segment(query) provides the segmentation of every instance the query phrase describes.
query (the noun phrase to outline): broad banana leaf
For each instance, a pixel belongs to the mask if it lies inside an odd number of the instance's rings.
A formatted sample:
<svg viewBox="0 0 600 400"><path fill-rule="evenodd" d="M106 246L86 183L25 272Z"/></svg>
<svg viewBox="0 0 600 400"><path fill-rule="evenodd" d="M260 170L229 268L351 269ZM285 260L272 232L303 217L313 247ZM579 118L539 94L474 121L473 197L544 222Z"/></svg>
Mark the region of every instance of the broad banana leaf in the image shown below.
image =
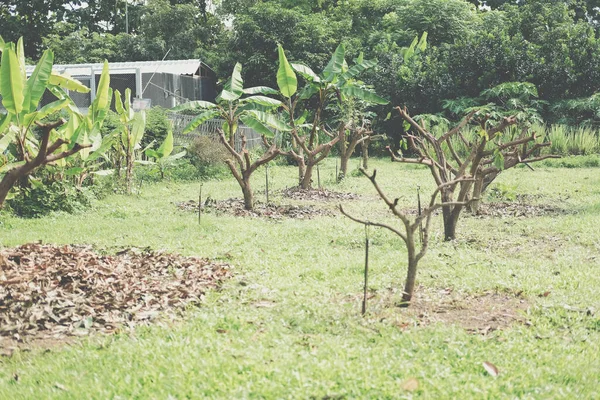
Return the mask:
<svg viewBox="0 0 600 400"><path fill-rule="evenodd" d="M255 110L249 110L247 113L252 117L268 127L271 127L280 131L290 131L291 127L282 121L272 114L261 111Z"/></svg>
<svg viewBox="0 0 600 400"><path fill-rule="evenodd" d="M342 73L342 68L344 63L345 51L343 44L340 44L336 49L331 58L329 62L323 71L323 75L328 83L334 81L335 76Z"/></svg>
<svg viewBox="0 0 600 400"><path fill-rule="evenodd" d="M222 100L228 102L232 102L238 100L241 96L241 94L237 94L232 91L224 90L217 96L216 101L218 102Z"/></svg>
<svg viewBox="0 0 600 400"><path fill-rule="evenodd" d="M14 45L7 43L1 57L0 72L1 78L0 94L2 95L2 103L8 112L17 115L21 113L23 109L24 95L24 84L19 66L19 62L16 54L14 50Z"/></svg>
<svg viewBox="0 0 600 400"><path fill-rule="evenodd" d="M268 137L273 137L274 133L265 125L260 121L253 116L245 115L240 118L243 123L257 132Z"/></svg>
<svg viewBox="0 0 600 400"><path fill-rule="evenodd" d="M172 130L169 130L165 139L161 145L156 151L158 158L164 158L170 156L173 150L173 134Z"/></svg>
<svg viewBox="0 0 600 400"><path fill-rule="evenodd" d="M86 86L81 83L81 82L67 74L59 74L55 72L52 72L49 79L49 84L58 86L63 88L69 90L75 91L81 93L87 93L91 90Z"/></svg>
<svg viewBox="0 0 600 400"><path fill-rule="evenodd" d="M318 75L309 67L305 65L296 63L290 63L291 67L297 72L304 77L307 81L312 82L319 83L320 79Z"/></svg>
<svg viewBox="0 0 600 400"><path fill-rule="evenodd" d="M244 89L243 92L244 94L251 95L261 94L265 95L272 94L279 94L276 90L269 87L263 86L256 86L258 87L253 87Z"/></svg>
<svg viewBox="0 0 600 400"><path fill-rule="evenodd" d="M375 92L355 86L348 85L341 88L340 92L346 96L355 97L366 102L377 104L384 105L389 103L389 101L377 95Z"/></svg>
<svg viewBox="0 0 600 400"><path fill-rule="evenodd" d="M143 110L139 112L134 114L132 127L131 131L132 135L131 134L132 140L132 148L139 149L139 145L143 137L145 129L146 120L145 116L145 112Z"/></svg>
<svg viewBox="0 0 600 400"><path fill-rule="evenodd" d="M206 101L193 101L182 104L181 104L171 109L171 110L175 112L187 110L191 110L200 108L205 109L209 109L217 107L217 105L213 103Z"/></svg>
<svg viewBox="0 0 600 400"><path fill-rule="evenodd" d="M242 67L240 63L236 63L231 78L230 84L230 88L231 92L232 92L239 97L240 96L244 93L243 90L243 81L241 75L241 71Z"/></svg>
<svg viewBox="0 0 600 400"><path fill-rule="evenodd" d="M8 130L0 139L0 154L4 153L4 152L8 147L11 142L15 139L16 135L16 131Z"/></svg>
<svg viewBox="0 0 600 400"><path fill-rule="evenodd" d="M106 109L110 106L110 102L111 98L109 90L110 83L110 79L109 68L107 60L104 61L103 70L99 82L96 89L96 96L92 105L93 111L93 117L98 119L100 111Z"/></svg>
<svg viewBox="0 0 600 400"><path fill-rule="evenodd" d="M296 75L293 70L286 57L283 48L278 44L279 61L279 65L277 75L277 82L279 89L281 93L284 97L289 98L295 94L297 90L297 79Z"/></svg>
<svg viewBox="0 0 600 400"><path fill-rule="evenodd" d="M264 96L262 96L256 95L258 96L253 96L242 99L240 102L248 102L257 104L269 107L278 107L284 105L281 101Z"/></svg>
<svg viewBox="0 0 600 400"><path fill-rule="evenodd" d="M46 50L38 62L32 74L27 81L25 86L23 107L25 112L30 113L35 111L46 89L52 70L54 55L52 51Z"/></svg>
<svg viewBox="0 0 600 400"><path fill-rule="evenodd" d="M221 113L218 111L207 111L205 112L200 114L193 119L185 128L182 133L185 134L189 133L193 131L199 126L203 124L205 122L219 115Z"/></svg>

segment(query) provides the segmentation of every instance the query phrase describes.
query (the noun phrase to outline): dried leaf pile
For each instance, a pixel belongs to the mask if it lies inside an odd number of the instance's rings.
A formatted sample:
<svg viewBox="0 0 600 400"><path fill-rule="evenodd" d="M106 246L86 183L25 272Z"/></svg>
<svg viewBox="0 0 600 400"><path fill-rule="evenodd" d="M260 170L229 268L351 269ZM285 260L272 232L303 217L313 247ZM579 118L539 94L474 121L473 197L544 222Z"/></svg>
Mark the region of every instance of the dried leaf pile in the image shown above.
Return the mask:
<svg viewBox="0 0 600 400"><path fill-rule="evenodd" d="M267 204L256 202L253 211L245 210L243 200L233 198L228 200L204 202L202 208L203 212L214 212L218 214L225 214L242 217L260 217L278 220L283 218L304 219L311 219L318 216L331 216L335 214L330 210L324 209L309 205L276 205L271 203ZM177 203L176 204L178 208L187 211L198 212L198 202L193 200Z"/></svg>
<svg viewBox="0 0 600 400"><path fill-rule="evenodd" d="M85 335L93 331L109 333L122 328L129 328L146 323L158 316L173 316L184 307L201 302L207 290L218 288L223 281L232 276L231 267L227 264L213 263L205 259L144 250L129 249L112 256L99 255L88 246L59 246L35 244L27 244L15 248L0 250L0 345L3 339L20 341L36 339L63 338L76 335Z"/></svg>
<svg viewBox="0 0 600 400"><path fill-rule="evenodd" d="M499 202L481 203L476 216L483 217L496 217L503 218L526 217L567 214L568 210L550 205L534 205L519 201L514 202Z"/></svg>
<svg viewBox="0 0 600 400"><path fill-rule="evenodd" d="M299 187L293 187L282 190L282 196L297 200L320 201L330 201L353 200L360 199L360 196L354 193L347 193L337 192L322 188L323 189L303 189Z"/></svg>

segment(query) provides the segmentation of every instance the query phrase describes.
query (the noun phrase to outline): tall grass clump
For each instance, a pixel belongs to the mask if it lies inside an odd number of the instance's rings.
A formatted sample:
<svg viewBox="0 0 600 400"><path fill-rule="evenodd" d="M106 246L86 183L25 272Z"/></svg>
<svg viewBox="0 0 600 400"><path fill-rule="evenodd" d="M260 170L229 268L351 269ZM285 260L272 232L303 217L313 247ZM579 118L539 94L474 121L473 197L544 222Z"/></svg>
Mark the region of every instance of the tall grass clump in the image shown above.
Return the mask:
<svg viewBox="0 0 600 400"><path fill-rule="evenodd" d="M569 137L569 154L576 155L588 155L597 153L600 149L597 133L590 127L576 127L571 130Z"/></svg>
<svg viewBox="0 0 600 400"><path fill-rule="evenodd" d="M569 143L570 142L568 128L564 125L553 125L546 129L545 141L551 141L551 146L545 149L544 152L551 154L564 155L568 155L570 146Z"/></svg>

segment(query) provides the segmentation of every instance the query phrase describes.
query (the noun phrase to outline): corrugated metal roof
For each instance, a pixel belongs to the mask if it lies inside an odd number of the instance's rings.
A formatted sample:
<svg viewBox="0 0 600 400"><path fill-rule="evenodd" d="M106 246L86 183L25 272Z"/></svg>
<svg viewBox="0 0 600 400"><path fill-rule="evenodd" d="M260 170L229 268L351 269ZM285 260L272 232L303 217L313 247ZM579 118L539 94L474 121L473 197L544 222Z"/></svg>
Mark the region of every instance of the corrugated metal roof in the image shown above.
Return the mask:
<svg viewBox="0 0 600 400"><path fill-rule="evenodd" d="M211 69L207 65L196 59L189 59L187 60L147 61L131 62L117 62L109 63L109 67L111 74L128 73L135 73L137 69L141 69L141 73L169 73L179 75L197 75L201 64L206 68ZM93 63L89 64L55 64L52 70L62 73L67 73L72 76L89 76L92 70L97 72L101 72L103 67L103 63ZM26 66L27 74L33 73L35 66Z"/></svg>

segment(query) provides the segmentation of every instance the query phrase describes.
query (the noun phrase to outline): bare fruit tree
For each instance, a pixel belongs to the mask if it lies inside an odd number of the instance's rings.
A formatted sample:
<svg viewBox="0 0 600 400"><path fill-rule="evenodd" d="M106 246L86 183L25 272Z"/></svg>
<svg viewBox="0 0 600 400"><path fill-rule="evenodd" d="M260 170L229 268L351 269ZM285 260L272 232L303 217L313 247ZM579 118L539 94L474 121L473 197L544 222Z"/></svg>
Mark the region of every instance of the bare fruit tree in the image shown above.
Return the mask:
<svg viewBox="0 0 600 400"><path fill-rule="evenodd" d="M518 164L537 161L554 156L536 156L540 148L550 145L547 143L535 143L536 135L528 133L528 129L524 128L516 138L506 133L518 120L514 117L506 117L497 123L491 124L486 116L477 121L481 133L470 143L461 132L476 116L476 110L470 112L458 125L437 137L413 119L409 114L406 108L396 107L400 115L417 134L408 134L406 138L412 155L408 158L401 153L395 153L388 148L393 161L424 165L429 168L437 186L442 188L440 194L443 205L444 235L446 240L453 240L456 236L456 227L461 213L467 203L472 204L476 210L478 202L469 199L479 199L483 191L498 175L502 171ZM463 157L456 150L459 144L468 150Z"/></svg>
<svg viewBox="0 0 600 400"><path fill-rule="evenodd" d="M473 179L465 177L443 183L436 188L432 195L428 206L422 210L421 214L413 219L409 218L408 212L401 210L398 205L399 199L391 200L383 191L376 180L376 170L370 176L364 168L360 168L361 172L368 177L381 198L390 210L394 216L398 218L402 223L402 227L399 229L389 224L368 221L360 219L350 215L343 208L341 204L339 207L341 212L347 217L356 222L369 226L381 227L389 230L399 236L406 245L408 262L407 276L402 299L402 306L409 306L413 297L416 280L418 263L425 256L428 246L431 221L434 212L440 208L447 207L464 206L468 204L471 200L463 202L441 203L437 202L438 195L448 188L459 184L473 181ZM421 237L420 247L418 247L417 242L419 237Z"/></svg>

